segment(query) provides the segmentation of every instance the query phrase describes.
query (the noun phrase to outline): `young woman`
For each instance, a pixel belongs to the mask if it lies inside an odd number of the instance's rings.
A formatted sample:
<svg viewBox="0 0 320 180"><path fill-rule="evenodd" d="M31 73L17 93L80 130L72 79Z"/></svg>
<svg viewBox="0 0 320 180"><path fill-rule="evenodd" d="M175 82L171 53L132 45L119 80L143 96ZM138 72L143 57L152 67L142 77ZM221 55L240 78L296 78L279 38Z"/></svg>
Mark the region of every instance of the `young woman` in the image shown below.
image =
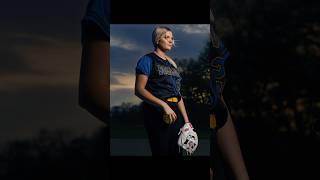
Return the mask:
<svg viewBox="0 0 320 180"><path fill-rule="evenodd" d="M142 106L145 128L146 128L151 148L152 156L181 156L182 154L177 143L178 141L178 134L182 126L187 122L192 127L188 117L182 97L180 93L180 88L181 78L177 69L177 64L165 53L171 50L174 45L174 39L172 30L167 27L161 26L155 28L152 34L152 40L154 47L154 51L143 56L139 60L136 67L136 71L135 94L143 100Z"/></svg>
<svg viewBox="0 0 320 180"><path fill-rule="evenodd" d="M249 178L244 161L242 157L241 151L237 136L233 122L230 114L229 109L223 97L223 91L225 83L225 75L224 62L229 58L229 53L215 33L214 19L214 15L212 7L213 4L211 0L210 16L211 44L212 44L210 60L211 70L211 102L210 123L211 133L210 156L210 171L211 179L218 180L224 179L227 177L224 173L223 164L225 159L233 174L236 180L249 180Z"/></svg>

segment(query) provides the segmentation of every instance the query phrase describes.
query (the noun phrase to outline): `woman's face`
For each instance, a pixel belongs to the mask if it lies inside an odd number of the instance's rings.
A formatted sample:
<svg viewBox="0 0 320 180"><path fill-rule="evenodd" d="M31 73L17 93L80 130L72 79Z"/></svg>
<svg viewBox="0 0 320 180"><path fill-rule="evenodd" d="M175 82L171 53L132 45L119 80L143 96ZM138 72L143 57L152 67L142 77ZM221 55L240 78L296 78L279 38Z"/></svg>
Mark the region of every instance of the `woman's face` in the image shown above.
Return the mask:
<svg viewBox="0 0 320 180"><path fill-rule="evenodd" d="M158 47L163 51L167 51L171 50L172 47L174 42L173 35L171 31L167 31L160 39L158 43Z"/></svg>

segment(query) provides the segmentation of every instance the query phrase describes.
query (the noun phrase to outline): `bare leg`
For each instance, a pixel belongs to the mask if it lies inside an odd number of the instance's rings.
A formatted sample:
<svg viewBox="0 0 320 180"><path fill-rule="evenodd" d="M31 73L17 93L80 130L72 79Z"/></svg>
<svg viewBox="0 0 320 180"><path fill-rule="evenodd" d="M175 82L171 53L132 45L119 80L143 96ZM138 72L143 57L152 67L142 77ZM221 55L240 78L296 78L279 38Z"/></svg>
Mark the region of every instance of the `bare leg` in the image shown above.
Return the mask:
<svg viewBox="0 0 320 180"><path fill-rule="evenodd" d="M239 142L233 122L229 112L228 113L227 121L224 126L219 129L217 133L217 141L218 145L221 150L222 153L226 159L237 180L249 180L249 178L245 164L242 155Z"/></svg>

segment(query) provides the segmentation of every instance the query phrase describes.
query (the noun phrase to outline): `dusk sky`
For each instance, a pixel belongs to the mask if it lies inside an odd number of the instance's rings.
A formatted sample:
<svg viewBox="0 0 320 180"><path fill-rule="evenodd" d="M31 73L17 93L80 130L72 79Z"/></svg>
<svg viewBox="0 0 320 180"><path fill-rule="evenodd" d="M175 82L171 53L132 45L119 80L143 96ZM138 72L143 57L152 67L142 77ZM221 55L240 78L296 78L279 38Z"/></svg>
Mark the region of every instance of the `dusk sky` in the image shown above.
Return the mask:
<svg viewBox="0 0 320 180"><path fill-rule="evenodd" d="M90 134L103 124L78 106L78 101L77 97L81 52L81 46L80 42L81 32L80 23L86 7L87 0L76 0L62 1L64 0L46 1L37 0L21 1L13 0L11 1L2 1L0 8L0 19L1 23L0 34L0 53L1 57L0 74L0 143L8 140L29 138L36 135L40 129L46 129L51 130L60 129L64 129L74 135Z"/></svg>
<svg viewBox="0 0 320 180"><path fill-rule="evenodd" d="M124 102L137 103L142 102L134 94L135 71L135 67L138 60L143 55L153 51L153 47L151 37L152 32L155 26L161 24L113 24L115 25L111 25L111 97L111 106L119 105ZM174 59L191 58L196 59L204 48L209 37L210 28L208 24L162 24L172 29L176 43L176 47L174 48L167 54Z"/></svg>

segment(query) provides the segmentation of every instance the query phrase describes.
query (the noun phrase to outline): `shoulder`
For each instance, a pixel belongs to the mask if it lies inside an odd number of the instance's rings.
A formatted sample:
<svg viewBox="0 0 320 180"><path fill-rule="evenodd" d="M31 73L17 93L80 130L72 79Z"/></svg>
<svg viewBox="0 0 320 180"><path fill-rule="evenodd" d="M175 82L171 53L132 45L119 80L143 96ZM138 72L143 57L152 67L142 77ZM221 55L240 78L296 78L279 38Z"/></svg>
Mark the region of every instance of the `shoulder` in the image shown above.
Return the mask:
<svg viewBox="0 0 320 180"><path fill-rule="evenodd" d="M140 57L139 56L138 63L143 63L141 62L146 63L151 63L153 60L154 59L151 53L149 53L144 55Z"/></svg>
<svg viewBox="0 0 320 180"><path fill-rule="evenodd" d="M153 64L152 66L153 58L148 54L147 54L143 56L139 58L139 59L136 66L136 74L144 74L148 76L151 74L152 68Z"/></svg>
<svg viewBox="0 0 320 180"><path fill-rule="evenodd" d="M109 40L110 32L110 4L109 0L90 0L88 4L87 5L86 11L84 16L82 19L82 27L85 34L86 27L94 25L107 37L107 40Z"/></svg>
<svg viewBox="0 0 320 180"><path fill-rule="evenodd" d="M176 68L177 68L177 64L175 62L171 57L167 56L166 57L167 59L170 63L172 65Z"/></svg>
<svg viewBox="0 0 320 180"><path fill-rule="evenodd" d="M104 25L104 27L109 27L110 21L110 1L108 0L90 0L88 4L87 5L85 15L83 18L85 20L90 20L94 21L100 25Z"/></svg>

